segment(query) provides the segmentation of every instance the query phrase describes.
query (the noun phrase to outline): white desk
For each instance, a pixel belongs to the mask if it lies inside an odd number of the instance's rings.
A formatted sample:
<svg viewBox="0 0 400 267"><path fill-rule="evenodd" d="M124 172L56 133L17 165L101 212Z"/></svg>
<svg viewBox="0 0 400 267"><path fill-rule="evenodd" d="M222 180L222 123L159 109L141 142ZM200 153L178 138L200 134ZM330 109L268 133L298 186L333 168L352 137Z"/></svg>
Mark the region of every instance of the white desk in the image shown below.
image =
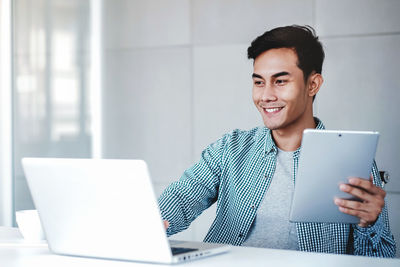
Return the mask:
<svg viewBox="0 0 400 267"><path fill-rule="evenodd" d="M230 266L234 267L279 266L298 266L311 267L315 266L332 267L354 267L377 266L382 267L387 266L400 267L400 259L383 259L355 256L300 252L296 251L265 249L238 247L233 247L231 251L227 253L175 266L202 266L213 267ZM117 267L138 266L168 266L121 261L104 260L78 257L63 256L52 254L45 243L35 244L24 242L17 229L11 228L0 227L0 266L9 267L47 267L45 266L68 267L80 266L89 267L113 266Z"/></svg>

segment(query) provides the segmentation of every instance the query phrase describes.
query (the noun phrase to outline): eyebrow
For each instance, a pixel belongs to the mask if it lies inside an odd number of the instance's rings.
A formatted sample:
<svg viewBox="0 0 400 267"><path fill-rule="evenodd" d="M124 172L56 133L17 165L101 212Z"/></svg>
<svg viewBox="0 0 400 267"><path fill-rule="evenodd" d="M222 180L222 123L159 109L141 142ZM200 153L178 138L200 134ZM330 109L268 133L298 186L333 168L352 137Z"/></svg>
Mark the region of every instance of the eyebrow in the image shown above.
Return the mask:
<svg viewBox="0 0 400 267"><path fill-rule="evenodd" d="M290 75L290 73L285 71L281 71L283 72L279 72L272 75L273 78L276 78L281 76ZM252 74L252 78L257 78L264 79L261 75L254 73Z"/></svg>
<svg viewBox="0 0 400 267"><path fill-rule="evenodd" d="M290 75L290 73L285 71L281 72L280 72L272 75L272 77L276 78L281 76Z"/></svg>
<svg viewBox="0 0 400 267"><path fill-rule="evenodd" d="M254 73L252 74L252 78L258 78L263 79L263 77L261 75Z"/></svg>

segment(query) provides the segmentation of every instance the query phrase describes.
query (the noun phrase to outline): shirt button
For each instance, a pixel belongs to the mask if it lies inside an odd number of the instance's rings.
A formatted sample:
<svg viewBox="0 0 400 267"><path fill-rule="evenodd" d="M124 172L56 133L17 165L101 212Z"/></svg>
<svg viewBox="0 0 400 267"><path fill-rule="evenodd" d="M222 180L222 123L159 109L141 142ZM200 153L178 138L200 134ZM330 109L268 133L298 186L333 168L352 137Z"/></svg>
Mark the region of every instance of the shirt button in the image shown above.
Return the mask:
<svg viewBox="0 0 400 267"><path fill-rule="evenodd" d="M372 239L375 235L375 233L371 233L370 236Z"/></svg>
<svg viewBox="0 0 400 267"><path fill-rule="evenodd" d="M239 235L239 238L242 238L243 236L243 234L241 232Z"/></svg>
<svg viewBox="0 0 400 267"><path fill-rule="evenodd" d="M254 204L252 207L251 205L251 209L255 209L255 208Z"/></svg>

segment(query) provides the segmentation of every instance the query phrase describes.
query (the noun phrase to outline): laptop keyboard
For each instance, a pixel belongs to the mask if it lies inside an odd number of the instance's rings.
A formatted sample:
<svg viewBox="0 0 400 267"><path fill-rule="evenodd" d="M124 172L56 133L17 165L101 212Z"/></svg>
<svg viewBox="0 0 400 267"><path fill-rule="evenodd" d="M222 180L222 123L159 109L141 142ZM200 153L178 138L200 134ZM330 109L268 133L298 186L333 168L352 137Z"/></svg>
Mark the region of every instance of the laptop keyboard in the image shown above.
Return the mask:
<svg viewBox="0 0 400 267"><path fill-rule="evenodd" d="M189 248L175 247L171 247L172 254L175 255L181 254L194 251L197 251L198 249Z"/></svg>

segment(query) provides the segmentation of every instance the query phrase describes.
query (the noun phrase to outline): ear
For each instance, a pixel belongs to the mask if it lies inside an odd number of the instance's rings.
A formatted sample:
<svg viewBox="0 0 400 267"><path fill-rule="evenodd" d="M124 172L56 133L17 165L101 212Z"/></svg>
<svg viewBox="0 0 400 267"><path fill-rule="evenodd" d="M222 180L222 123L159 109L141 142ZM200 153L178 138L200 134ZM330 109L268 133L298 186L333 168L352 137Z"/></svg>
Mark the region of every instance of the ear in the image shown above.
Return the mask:
<svg viewBox="0 0 400 267"><path fill-rule="evenodd" d="M308 95L312 97L316 95L318 92L323 82L323 78L321 74L317 73L313 73L309 76L308 83Z"/></svg>

